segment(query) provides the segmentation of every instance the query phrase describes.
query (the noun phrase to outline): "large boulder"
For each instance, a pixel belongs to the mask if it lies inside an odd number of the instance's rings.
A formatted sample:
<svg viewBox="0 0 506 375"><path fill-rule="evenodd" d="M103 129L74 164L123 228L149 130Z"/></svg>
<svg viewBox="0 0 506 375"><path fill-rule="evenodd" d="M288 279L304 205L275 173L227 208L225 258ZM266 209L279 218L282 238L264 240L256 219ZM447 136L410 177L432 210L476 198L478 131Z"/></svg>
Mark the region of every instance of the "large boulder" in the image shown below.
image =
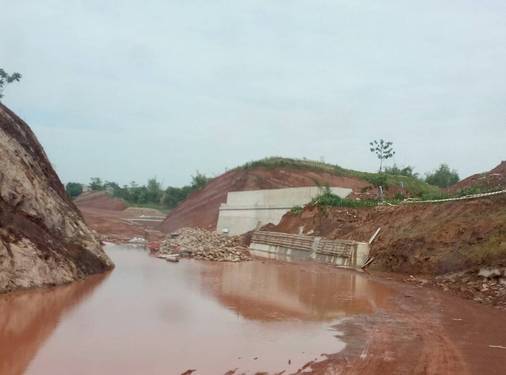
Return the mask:
<svg viewBox="0 0 506 375"><path fill-rule="evenodd" d="M80 213L65 192L64 188L43 150L29 126L0 102L0 293L16 289L61 284L82 278L87 275L102 272L112 268L113 264L104 252L99 241L86 225Z"/></svg>

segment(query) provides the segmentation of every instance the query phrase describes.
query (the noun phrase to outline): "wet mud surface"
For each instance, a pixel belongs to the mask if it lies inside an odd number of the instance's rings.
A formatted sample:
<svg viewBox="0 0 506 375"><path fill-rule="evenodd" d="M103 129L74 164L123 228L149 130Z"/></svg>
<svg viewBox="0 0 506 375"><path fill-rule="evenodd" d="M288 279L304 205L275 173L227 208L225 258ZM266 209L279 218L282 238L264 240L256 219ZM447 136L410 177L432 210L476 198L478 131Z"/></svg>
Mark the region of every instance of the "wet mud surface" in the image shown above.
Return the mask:
<svg viewBox="0 0 506 375"><path fill-rule="evenodd" d="M62 287L11 294L0 297L0 375L39 374L279 374L502 374L506 365L506 318L503 311L443 294L439 291L316 264L292 264L258 260L240 263L188 261L172 264L150 257L144 251L118 246L108 246L107 251L116 264L114 272Z"/></svg>
<svg viewBox="0 0 506 375"><path fill-rule="evenodd" d="M116 264L116 269L105 277L93 279L59 288L8 295L0 298L0 345L3 357L8 359L0 368L0 375L13 374L179 374L194 368L196 374L223 374L234 369L237 373L294 373L308 362L325 360L323 353L337 353L345 347L337 324L344 318L358 314L370 314L387 302L390 293L387 288L356 273L314 264L297 265L257 261L237 263L187 261L171 264L148 256L144 251L112 245L106 249Z"/></svg>

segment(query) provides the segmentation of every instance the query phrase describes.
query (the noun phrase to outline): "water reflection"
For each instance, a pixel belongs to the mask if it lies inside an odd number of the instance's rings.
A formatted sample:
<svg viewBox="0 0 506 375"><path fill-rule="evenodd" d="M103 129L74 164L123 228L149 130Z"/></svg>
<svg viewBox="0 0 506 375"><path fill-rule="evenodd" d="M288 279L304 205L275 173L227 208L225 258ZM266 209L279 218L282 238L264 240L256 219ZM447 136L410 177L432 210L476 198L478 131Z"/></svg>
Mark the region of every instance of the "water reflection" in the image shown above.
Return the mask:
<svg viewBox="0 0 506 375"><path fill-rule="evenodd" d="M372 312L386 300L388 292L362 275L317 264L290 264L256 261L241 263L216 263L185 260L175 265L148 256L144 251L118 246L108 246L107 251L117 266L104 283L100 276L66 287L47 290L26 292L0 298L0 375L37 374L48 375L123 374L179 374L189 369L197 369L197 374L221 374L238 367L237 373L280 372L292 373L309 361L319 358L321 353L333 353L341 351L345 344L331 327L344 315Z"/></svg>
<svg viewBox="0 0 506 375"><path fill-rule="evenodd" d="M337 270L328 266L310 263L295 264L254 261L240 264L211 264L202 270L202 285L214 295L226 306L246 318L258 320L273 320L294 319L324 321L353 314L370 313L385 302L389 295L388 290L369 280L363 275L351 270Z"/></svg>
<svg viewBox="0 0 506 375"><path fill-rule="evenodd" d="M45 341L53 332L65 314L90 297L95 288L107 278L108 274L91 277L84 281L65 286L55 288L26 291L0 296L0 375L14 375L23 374L32 359Z"/></svg>

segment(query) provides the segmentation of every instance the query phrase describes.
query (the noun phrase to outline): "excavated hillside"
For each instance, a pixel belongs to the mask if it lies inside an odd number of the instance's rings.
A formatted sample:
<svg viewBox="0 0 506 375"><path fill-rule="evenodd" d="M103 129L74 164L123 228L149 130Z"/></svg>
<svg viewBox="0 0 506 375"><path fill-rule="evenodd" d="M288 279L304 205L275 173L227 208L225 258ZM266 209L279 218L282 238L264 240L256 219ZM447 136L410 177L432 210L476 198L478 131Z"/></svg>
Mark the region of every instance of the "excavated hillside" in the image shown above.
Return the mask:
<svg viewBox="0 0 506 375"><path fill-rule="evenodd" d="M281 169L269 169L262 167L251 169L238 169L232 170L210 181L203 189L192 194L175 209L171 211L165 220L161 225L161 229L167 233L183 227L198 227L211 230L216 228L220 205L226 201L227 193L233 191L241 191L292 187L315 186L317 182L321 185L339 186L352 188L358 190L369 187L369 183L356 178L335 176L329 173L287 168Z"/></svg>
<svg viewBox="0 0 506 375"><path fill-rule="evenodd" d="M377 198L377 188L373 185L375 174L350 171L328 164L317 162L280 158L267 158L227 172L213 179L202 189L193 193L175 209L171 211L160 227L162 231L169 232L185 227L198 227L210 230L216 229L220 205L226 202L227 192L295 187L318 186L335 186L353 189L352 197L369 198ZM407 196L436 188L405 177L389 176L389 186L385 192L386 196L394 197L400 190L400 180L407 189L403 190Z"/></svg>
<svg viewBox="0 0 506 375"><path fill-rule="evenodd" d="M396 206L380 206L369 208L320 207L307 206L301 214L287 213L277 226L269 226L269 230L298 234L300 226L307 233L333 239L350 239L362 241L368 241L377 228L381 228L380 234L374 242L371 250L375 260L372 267L378 270L417 274L439 274L483 266L506 266L506 193L490 197L470 200L431 204L427 203L407 204Z"/></svg>
<svg viewBox="0 0 506 375"><path fill-rule="evenodd" d="M506 189L506 161L502 161L498 166L487 172L476 174L466 178L450 187L450 192L454 192L453 193L468 189L479 189L483 191L496 190Z"/></svg>
<svg viewBox="0 0 506 375"><path fill-rule="evenodd" d="M6 107L0 103L0 292L23 288L61 284L82 278L87 275L102 272L112 268L113 264L104 252L99 241L85 224L81 215L66 194L63 186L47 158L42 147L27 124Z"/></svg>
<svg viewBox="0 0 506 375"><path fill-rule="evenodd" d="M107 210L121 211L127 209L127 204L121 199L113 197L105 191L94 191L83 193L76 198L73 202L80 208L95 208Z"/></svg>

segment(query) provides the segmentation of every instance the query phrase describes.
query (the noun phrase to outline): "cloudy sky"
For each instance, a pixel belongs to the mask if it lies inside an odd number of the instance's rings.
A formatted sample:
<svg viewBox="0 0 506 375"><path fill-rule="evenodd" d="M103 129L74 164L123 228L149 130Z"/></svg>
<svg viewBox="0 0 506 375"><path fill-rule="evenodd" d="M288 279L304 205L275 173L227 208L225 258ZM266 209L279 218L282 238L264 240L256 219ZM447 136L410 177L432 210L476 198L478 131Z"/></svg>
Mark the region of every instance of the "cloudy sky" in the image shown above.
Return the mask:
<svg viewBox="0 0 506 375"><path fill-rule="evenodd" d="M506 2L502 0L410 0L361 1L357 0L199 0L104 1L100 0L0 0L3 15L0 24L0 68L23 73L23 81L6 88L4 102L31 125L63 180L87 182L92 175L124 183L156 176L166 185L184 185L196 170L212 176L250 160L274 155L320 159L349 168L374 171L378 162L368 150L368 141L382 137L393 141L397 152L395 163L414 166L421 174L446 161L463 176L492 168L506 157Z"/></svg>

